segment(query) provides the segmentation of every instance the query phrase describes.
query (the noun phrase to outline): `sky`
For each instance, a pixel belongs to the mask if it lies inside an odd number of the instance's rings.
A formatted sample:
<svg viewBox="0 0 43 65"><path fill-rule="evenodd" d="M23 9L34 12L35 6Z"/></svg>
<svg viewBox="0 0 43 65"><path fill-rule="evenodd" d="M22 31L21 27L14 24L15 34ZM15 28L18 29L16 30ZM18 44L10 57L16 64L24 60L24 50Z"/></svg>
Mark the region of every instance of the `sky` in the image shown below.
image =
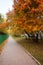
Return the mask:
<svg viewBox="0 0 43 65"><path fill-rule="evenodd" d="M13 0L0 0L0 13L5 16L7 16L5 14L9 11L7 10L12 10Z"/></svg>

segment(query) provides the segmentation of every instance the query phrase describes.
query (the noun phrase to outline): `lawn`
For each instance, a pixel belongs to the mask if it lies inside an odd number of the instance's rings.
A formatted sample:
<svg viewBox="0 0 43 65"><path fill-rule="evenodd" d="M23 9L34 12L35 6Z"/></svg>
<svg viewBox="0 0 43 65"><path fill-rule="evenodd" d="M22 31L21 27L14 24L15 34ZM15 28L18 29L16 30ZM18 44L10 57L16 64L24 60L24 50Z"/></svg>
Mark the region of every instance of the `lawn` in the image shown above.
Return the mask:
<svg viewBox="0 0 43 65"><path fill-rule="evenodd" d="M0 44L2 44L2 42L8 38L8 35L4 34L5 35L1 34L0 35Z"/></svg>
<svg viewBox="0 0 43 65"><path fill-rule="evenodd" d="M0 34L0 55L1 53L3 48L7 40L6 40L8 37L8 35L4 34L5 35Z"/></svg>
<svg viewBox="0 0 43 65"><path fill-rule="evenodd" d="M20 38L16 38L18 39L14 39L21 45L29 52L42 64L40 65L43 65L43 40L38 43L33 42L33 41L28 39L28 40Z"/></svg>

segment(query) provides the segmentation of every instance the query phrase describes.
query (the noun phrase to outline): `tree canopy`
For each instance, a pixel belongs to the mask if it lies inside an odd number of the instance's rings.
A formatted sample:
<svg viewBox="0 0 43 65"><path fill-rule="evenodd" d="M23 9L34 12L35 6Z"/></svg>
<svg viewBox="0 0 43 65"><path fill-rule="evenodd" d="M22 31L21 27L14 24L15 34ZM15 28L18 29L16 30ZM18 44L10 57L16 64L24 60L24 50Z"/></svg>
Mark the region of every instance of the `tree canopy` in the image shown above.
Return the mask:
<svg viewBox="0 0 43 65"><path fill-rule="evenodd" d="M16 24L23 30L24 30L28 33L34 31L32 32L37 31L43 30L43 0L14 0L13 3L14 1L13 8L13 9L10 13L10 10L7 14L8 20L11 21L12 21Z"/></svg>

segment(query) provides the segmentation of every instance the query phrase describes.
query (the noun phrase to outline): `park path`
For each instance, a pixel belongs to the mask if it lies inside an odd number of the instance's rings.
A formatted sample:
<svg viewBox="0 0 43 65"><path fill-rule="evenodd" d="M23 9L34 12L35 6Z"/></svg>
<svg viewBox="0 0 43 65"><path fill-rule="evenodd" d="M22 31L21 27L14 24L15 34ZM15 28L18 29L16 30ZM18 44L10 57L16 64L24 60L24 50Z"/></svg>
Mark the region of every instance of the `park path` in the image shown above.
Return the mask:
<svg viewBox="0 0 43 65"><path fill-rule="evenodd" d="M8 41L3 50L2 54L0 56L0 65L38 65L32 58L32 57L27 54L19 44L15 42L13 38L10 36L8 39Z"/></svg>

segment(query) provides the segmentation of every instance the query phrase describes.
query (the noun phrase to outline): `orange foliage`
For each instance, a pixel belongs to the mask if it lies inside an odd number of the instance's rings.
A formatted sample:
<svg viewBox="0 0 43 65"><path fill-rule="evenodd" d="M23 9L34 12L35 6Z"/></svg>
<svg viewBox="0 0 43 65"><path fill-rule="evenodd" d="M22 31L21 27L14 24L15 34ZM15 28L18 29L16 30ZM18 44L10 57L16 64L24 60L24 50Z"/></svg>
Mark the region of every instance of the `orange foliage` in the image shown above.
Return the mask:
<svg viewBox="0 0 43 65"><path fill-rule="evenodd" d="M11 21L15 21L12 23L15 23L24 30L28 31L26 32L35 31L42 30L43 28L43 26L40 25L43 25L43 23L40 19L41 16L43 16L43 0L17 0L17 2L17 3L13 5L13 10L11 15L10 11L7 16L9 17L7 18L11 20ZM14 0L14 4L16 1L16 0ZM39 16L39 20L38 18ZM14 16L11 16L12 15ZM11 18L12 18L13 19L11 19Z"/></svg>

